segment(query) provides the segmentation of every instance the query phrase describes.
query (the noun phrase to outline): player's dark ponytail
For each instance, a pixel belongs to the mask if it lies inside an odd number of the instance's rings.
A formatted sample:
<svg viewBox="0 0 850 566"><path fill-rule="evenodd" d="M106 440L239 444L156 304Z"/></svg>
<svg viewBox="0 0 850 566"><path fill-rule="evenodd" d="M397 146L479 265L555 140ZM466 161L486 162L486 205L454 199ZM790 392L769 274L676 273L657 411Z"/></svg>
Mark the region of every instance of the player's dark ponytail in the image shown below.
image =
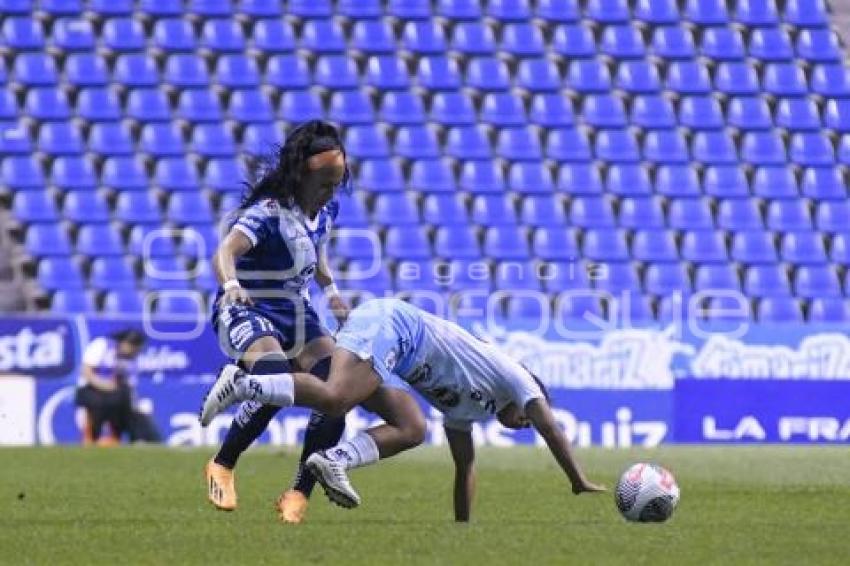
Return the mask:
<svg viewBox="0 0 850 566"><path fill-rule="evenodd" d="M255 180L246 184L247 190L242 203L243 208L250 206L262 198L273 198L283 203L293 199L304 174L307 160L314 155L333 150L339 150L345 155L344 144L337 128L328 122L320 120L311 120L294 128L289 132L283 145L278 148L274 155L259 157L253 167L252 176ZM348 192L351 188L351 174L347 164L341 187Z"/></svg>

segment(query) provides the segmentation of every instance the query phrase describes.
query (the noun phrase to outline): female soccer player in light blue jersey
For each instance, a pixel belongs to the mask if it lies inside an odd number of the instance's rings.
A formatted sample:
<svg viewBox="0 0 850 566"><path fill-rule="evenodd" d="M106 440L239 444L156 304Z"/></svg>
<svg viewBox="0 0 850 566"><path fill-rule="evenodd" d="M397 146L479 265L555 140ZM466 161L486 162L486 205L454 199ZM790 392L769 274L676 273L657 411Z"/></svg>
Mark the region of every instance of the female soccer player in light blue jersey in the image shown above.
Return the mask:
<svg viewBox="0 0 850 566"><path fill-rule="evenodd" d="M596 492L604 489L588 480L575 461L564 433L556 423L541 383L524 368L493 345L482 342L455 324L438 318L398 299L375 299L363 303L352 311L338 335L328 380L324 382L307 373L282 373L275 375L250 375L234 366L225 366L204 402L200 422L205 426L216 415L238 400L255 400L279 406L307 406L331 415L341 415L383 390L397 378L403 380L443 414L447 437L456 465L455 490L455 514L458 521L468 520L474 483L471 424L496 415L505 426L516 428L533 426L541 435L571 483L573 493ZM342 507L359 506L360 498L349 482L346 470L370 464L417 445L424 441L425 421L418 407L390 402L386 404L387 414L377 411L387 423L359 433L350 440L309 456L307 466L322 484L329 498Z"/></svg>

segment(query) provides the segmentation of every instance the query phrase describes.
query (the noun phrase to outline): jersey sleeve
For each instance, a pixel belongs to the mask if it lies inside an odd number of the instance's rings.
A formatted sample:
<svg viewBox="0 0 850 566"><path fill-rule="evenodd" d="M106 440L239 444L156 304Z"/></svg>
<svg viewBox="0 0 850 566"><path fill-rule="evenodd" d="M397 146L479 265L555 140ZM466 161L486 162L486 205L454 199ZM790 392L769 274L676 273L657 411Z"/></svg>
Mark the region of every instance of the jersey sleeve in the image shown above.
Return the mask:
<svg viewBox="0 0 850 566"><path fill-rule="evenodd" d="M546 398L540 387L526 370L520 367L515 371L510 379L510 387L512 400L519 408L524 408L529 401L540 398Z"/></svg>
<svg viewBox="0 0 850 566"><path fill-rule="evenodd" d="M453 430L461 432L470 432L472 429L472 421L467 420L453 419L449 418L445 418L443 423L444 427Z"/></svg>
<svg viewBox="0 0 850 566"><path fill-rule="evenodd" d="M277 221L277 216L274 211L275 206L268 202L261 202L250 207L241 212L233 226L233 229L237 230L246 236L251 242L254 247L266 240L273 234Z"/></svg>
<svg viewBox="0 0 850 566"><path fill-rule="evenodd" d="M102 337L92 340L85 349L82 360L83 364L95 368L99 367L103 363L108 347L107 340Z"/></svg>

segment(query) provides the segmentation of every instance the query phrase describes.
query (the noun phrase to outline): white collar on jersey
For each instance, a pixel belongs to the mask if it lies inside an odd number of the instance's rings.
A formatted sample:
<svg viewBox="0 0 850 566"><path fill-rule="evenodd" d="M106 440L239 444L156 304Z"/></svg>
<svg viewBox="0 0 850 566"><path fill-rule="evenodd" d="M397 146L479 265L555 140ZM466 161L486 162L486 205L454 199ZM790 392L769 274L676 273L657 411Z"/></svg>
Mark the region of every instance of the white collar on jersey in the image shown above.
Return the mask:
<svg viewBox="0 0 850 566"><path fill-rule="evenodd" d="M295 199L290 199L290 208L293 212L310 231L314 232L318 229L320 214L316 214L315 218L310 219L306 214L294 200Z"/></svg>

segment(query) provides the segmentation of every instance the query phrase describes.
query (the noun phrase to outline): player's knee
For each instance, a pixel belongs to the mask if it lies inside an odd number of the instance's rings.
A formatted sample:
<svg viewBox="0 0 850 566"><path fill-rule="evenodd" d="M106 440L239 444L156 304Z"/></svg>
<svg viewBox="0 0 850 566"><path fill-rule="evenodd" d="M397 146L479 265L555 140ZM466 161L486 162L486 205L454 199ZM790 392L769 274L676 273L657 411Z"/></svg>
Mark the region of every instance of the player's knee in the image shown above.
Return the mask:
<svg viewBox="0 0 850 566"><path fill-rule="evenodd" d="M405 424L403 429L406 443L408 448L413 448L423 443L425 439L427 431L427 424L423 415L419 414L411 417Z"/></svg>
<svg viewBox="0 0 850 566"><path fill-rule="evenodd" d="M344 389L328 385L325 389L326 393L323 404L320 410L331 418L338 418L343 417L353 408L356 403L352 401Z"/></svg>

